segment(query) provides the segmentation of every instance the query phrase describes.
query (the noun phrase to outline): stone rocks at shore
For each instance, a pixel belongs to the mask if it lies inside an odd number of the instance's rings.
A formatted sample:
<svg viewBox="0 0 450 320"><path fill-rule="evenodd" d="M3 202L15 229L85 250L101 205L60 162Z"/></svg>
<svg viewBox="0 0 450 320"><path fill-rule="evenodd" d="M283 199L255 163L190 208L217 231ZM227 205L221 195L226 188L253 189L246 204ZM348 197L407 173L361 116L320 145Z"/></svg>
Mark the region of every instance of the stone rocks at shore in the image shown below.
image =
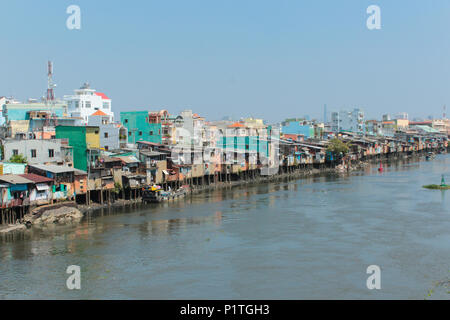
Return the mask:
<svg viewBox="0 0 450 320"><path fill-rule="evenodd" d="M63 224L80 221L83 216L80 210L74 207L68 207L65 206L54 209L45 210L41 213L35 214L29 214L24 217L24 224L30 224Z"/></svg>
<svg viewBox="0 0 450 320"><path fill-rule="evenodd" d="M13 225L9 225L6 227L0 229L0 233L6 233L18 230L22 230L26 229L26 226L23 224L15 224Z"/></svg>

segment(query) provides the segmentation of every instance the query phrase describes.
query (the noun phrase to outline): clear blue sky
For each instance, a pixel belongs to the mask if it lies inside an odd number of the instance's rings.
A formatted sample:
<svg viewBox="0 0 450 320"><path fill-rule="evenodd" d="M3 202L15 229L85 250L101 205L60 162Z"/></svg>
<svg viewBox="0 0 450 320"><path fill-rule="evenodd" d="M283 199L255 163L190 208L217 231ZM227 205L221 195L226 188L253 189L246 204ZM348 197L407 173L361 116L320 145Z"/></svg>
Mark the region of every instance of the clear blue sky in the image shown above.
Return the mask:
<svg viewBox="0 0 450 320"><path fill-rule="evenodd" d="M382 1L378 0L278 1L249 0L239 1L222 0L158 1L45 0L13 1L0 0L0 76L0 96L12 94L20 99L43 96L46 88L46 60L54 61L56 89L58 98L71 93L85 81L112 98L114 111L168 108L173 114L188 107L210 119L217 119L227 115L261 117L273 121L307 114L322 119L324 103L328 105L328 111L361 106L369 117L379 117L384 113L408 112L412 116L441 115L444 103L450 108L450 0L417 1L413 0ZM382 30L369 31L366 27L366 7L374 3L381 7ZM66 7L75 3L81 7L81 30L67 30L66 25Z"/></svg>

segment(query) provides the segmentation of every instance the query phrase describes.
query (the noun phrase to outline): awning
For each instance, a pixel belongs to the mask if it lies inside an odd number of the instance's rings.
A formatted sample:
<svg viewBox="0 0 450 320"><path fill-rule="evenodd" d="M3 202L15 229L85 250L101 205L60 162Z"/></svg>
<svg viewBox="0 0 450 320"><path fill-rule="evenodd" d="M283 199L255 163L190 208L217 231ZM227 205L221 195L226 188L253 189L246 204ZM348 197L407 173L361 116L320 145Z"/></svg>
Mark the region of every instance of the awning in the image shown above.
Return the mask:
<svg viewBox="0 0 450 320"><path fill-rule="evenodd" d="M27 185L25 184L18 184L16 185L10 185L10 191L26 191L27 189Z"/></svg>
<svg viewBox="0 0 450 320"><path fill-rule="evenodd" d="M37 183L39 184L36 184L36 189L39 191L49 190L49 185L41 183Z"/></svg>

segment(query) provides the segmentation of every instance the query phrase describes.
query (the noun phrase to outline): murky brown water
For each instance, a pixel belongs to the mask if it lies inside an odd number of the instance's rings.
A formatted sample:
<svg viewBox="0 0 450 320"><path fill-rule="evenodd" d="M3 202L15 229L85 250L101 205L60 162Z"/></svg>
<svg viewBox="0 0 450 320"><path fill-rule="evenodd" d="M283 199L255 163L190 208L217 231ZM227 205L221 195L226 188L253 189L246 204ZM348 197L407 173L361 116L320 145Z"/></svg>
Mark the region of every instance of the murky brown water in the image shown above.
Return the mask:
<svg viewBox="0 0 450 320"><path fill-rule="evenodd" d="M0 299L26 298L38 299L119 299L350 299L423 299L431 288L431 298L450 298L446 285L435 287L435 282L450 280L450 192L426 190L421 185L440 182L441 173L449 174L450 156L439 156L432 162L423 161L387 167L382 175L373 167L346 177L328 176L224 190L201 194L177 203L104 210L86 217L79 225L53 228L45 230L33 229L0 237ZM66 287L66 268L70 265L81 266L82 289L70 291ZM366 267L373 264L381 266L381 290L368 290L366 286Z"/></svg>

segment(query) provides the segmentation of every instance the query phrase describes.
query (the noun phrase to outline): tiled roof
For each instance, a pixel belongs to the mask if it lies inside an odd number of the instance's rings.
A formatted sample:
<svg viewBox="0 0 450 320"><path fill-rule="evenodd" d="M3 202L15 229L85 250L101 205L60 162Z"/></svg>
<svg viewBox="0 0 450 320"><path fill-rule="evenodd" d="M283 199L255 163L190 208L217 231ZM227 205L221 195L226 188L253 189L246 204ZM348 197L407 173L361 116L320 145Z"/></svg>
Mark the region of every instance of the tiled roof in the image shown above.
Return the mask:
<svg viewBox="0 0 450 320"><path fill-rule="evenodd" d="M233 123L235 124L229 125L230 128L236 128L240 127L241 128L246 126L241 123L237 122Z"/></svg>
<svg viewBox="0 0 450 320"><path fill-rule="evenodd" d="M106 99L110 100L109 96L108 98L104 93L99 92L95 92L96 95L102 97L102 99Z"/></svg>
<svg viewBox="0 0 450 320"><path fill-rule="evenodd" d="M107 114L100 110L97 110L96 112L91 115L92 116L107 116Z"/></svg>

